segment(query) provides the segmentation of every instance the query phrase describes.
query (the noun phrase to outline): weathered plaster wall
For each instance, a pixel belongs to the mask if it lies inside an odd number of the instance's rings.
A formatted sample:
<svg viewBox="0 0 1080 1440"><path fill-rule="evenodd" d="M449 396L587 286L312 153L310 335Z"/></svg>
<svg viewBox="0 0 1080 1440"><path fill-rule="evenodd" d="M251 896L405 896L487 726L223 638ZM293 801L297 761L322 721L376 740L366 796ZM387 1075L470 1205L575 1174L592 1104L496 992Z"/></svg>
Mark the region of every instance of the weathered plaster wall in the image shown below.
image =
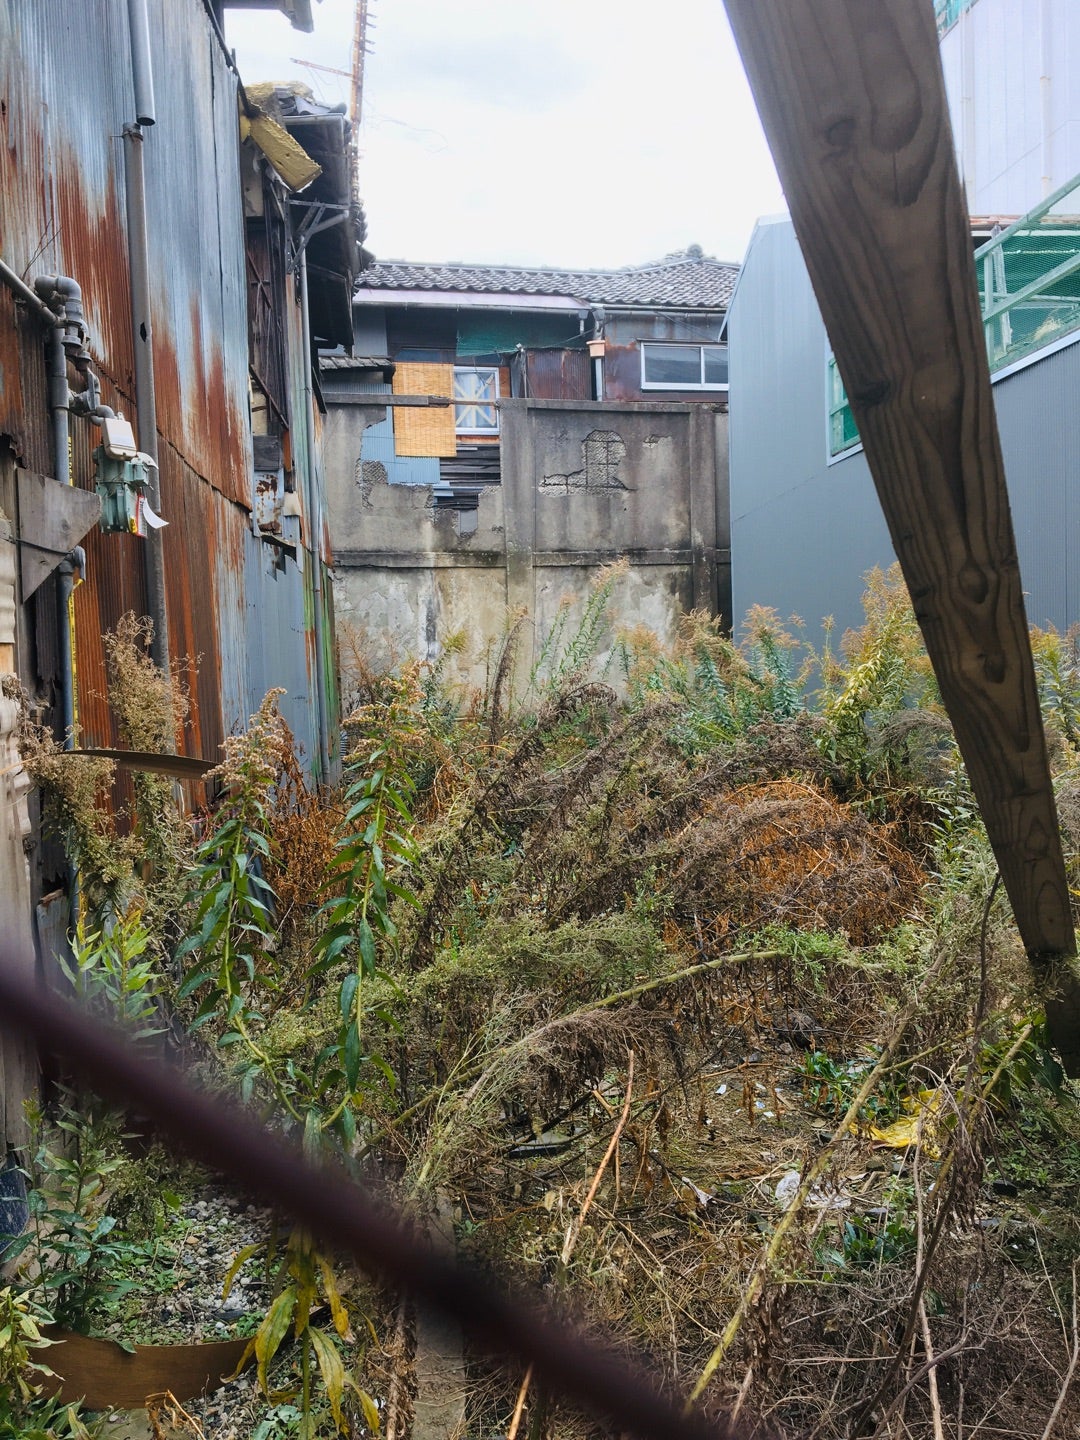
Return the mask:
<svg viewBox="0 0 1080 1440"><path fill-rule="evenodd" d="M703 404L643 403L612 408L588 402L510 400L501 403L502 485L482 491L476 513L437 509L431 486L389 485L358 463L363 429L384 413L378 406L335 404L328 395L327 466L339 628L361 633L382 659L414 653L435 660L451 635L463 634L466 648L451 660L451 672L469 685L484 686L512 617L526 615L519 646L519 676L529 672L563 604L569 604L571 630L600 567L626 556L630 572L617 584L611 608L614 625L646 625L665 640L672 637L682 611L697 606L730 616L726 467L726 416Z"/></svg>
<svg viewBox="0 0 1080 1440"><path fill-rule="evenodd" d="M0 508L0 915L4 918L5 965L18 967L28 979L33 971L30 876L24 844L30 831L27 801L30 783L20 760L17 742L19 710L14 660L17 624L16 597L16 550L14 528ZM20 1144L27 1138L22 1102L32 1094L37 1073L32 1047L9 1034L0 1038L0 1169L6 1160L3 1143ZM6 501L10 491L10 467L0 462L0 493Z"/></svg>

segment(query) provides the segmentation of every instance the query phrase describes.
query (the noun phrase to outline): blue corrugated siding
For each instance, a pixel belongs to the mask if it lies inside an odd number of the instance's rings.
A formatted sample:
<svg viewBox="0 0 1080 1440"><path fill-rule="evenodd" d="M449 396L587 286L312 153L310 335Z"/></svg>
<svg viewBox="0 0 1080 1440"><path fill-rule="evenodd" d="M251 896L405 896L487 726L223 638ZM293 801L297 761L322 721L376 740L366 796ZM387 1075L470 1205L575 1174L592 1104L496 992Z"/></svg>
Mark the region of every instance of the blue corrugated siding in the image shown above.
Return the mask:
<svg viewBox="0 0 1080 1440"><path fill-rule="evenodd" d="M440 467L438 458L416 457L400 457L395 454L394 444L392 412L385 420L366 428L363 433L361 453L361 461L379 461L385 468L388 481L392 484L435 484L439 482Z"/></svg>

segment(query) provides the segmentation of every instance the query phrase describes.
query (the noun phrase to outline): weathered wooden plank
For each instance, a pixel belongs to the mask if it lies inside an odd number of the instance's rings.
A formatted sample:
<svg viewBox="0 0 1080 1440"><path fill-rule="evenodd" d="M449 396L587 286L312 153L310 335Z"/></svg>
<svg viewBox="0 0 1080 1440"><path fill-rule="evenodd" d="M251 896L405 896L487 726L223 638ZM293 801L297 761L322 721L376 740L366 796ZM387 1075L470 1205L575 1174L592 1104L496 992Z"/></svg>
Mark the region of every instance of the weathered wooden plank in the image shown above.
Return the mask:
<svg viewBox="0 0 1080 1440"><path fill-rule="evenodd" d="M1045 989L1050 1032L1071 1074L1080 1074L1080 997L1068 889L1039 710L1011 517L993 404L964 197L956 168L931 0L725 0L897 553L1023 940Z"/></svg>

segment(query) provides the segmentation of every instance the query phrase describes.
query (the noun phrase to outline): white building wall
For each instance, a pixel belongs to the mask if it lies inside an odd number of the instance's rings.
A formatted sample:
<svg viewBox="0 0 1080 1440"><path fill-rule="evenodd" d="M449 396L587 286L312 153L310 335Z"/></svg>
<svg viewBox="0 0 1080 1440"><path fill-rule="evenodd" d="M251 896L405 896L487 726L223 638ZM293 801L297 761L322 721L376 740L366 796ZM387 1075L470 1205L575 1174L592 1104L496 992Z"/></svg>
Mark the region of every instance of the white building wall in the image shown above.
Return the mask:
<svg viewBox="0 0 1080 1440"><path fill-rule="evenodd" d="M1019 216L1080 172L1080 0L975 0L941 39L941 52L957 150L971 214L982 216Z"/></svg>

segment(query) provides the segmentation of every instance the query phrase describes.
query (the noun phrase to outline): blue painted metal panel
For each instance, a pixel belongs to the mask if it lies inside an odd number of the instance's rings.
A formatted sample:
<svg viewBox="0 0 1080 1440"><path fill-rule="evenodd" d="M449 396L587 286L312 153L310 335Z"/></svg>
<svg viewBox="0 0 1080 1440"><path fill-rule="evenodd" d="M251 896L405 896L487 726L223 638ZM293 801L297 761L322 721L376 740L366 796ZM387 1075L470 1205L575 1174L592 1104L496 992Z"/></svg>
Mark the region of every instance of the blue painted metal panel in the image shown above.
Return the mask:
<svg viewBox="0 0 1080 1440"><path fill-rule="evenodd" d="M392 484L438 484L440 474L440 466L438 458L420 457L398 457L395 452L394 445L392 413L386 419L366 428L363 434L361 453L361 461L379 461L385 468L388 481Z"/></svg>

